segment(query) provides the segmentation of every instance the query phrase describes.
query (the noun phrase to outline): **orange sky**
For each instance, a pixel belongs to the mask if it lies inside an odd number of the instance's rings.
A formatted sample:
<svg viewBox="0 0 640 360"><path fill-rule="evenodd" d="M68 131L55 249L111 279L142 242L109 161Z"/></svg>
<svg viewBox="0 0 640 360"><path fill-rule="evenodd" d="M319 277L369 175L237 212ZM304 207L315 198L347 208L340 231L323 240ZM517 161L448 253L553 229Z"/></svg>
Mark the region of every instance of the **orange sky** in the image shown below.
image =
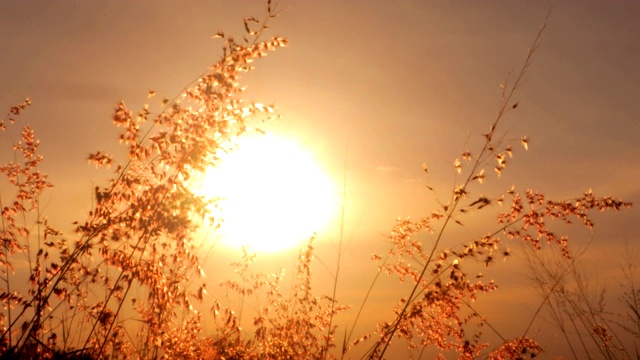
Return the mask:
<svg viewBox="0 0 640 360"><path fill-rule="evenodd" d="M633 1L293 1L282 1L285 11L272 25L271 33L287 37L291 44L257 63L257 70L247 77L251 99L276 104L284 118L270 129L302 140L340 185L343 177L343 163L347 159L346 236L351 240L343 256L350 260L339 289L349 301L358 301L376 269L368 260L372 251L385 251L384 237L397 217L416 216L436 208L426 187L422 163L430 165L430 184L446 193L453 179L452 163L466 145L477 145L498 111L501 82L509 72L518 70L534 37L552 2L553 12L525 84L518 93L519 108L506 118L511 137L530 136L531 151L518 153L504 177L493 179L489 189L534 188L560 200L579 195L591 187L599 195L614 195L635 203L640 200L640 71L637 64L640 57L640 4ZM134 110L146 102L149 88L170 98L219 58L219 43L209 38L219 30L241 34L243 17L262 14L264 1L147 1L35 2L0 1L0 106L4 109L28 96L34 103L23 118L32 124L42 144L46 170L55 186L45 209L62 230L89 210L93 187L104 177L86 164L87 153L99 149L113 152L117 149L116 130L109 120L114 107L121 98ZM607 274L617 266L605 260L618 255L624 240L637 244L638 208L597 217L595 242L588 258L597 273ZM335 263L335 228L319 238L318 256L329 264ZM511 303L519 304L533 293L518 288L502 288ZM509 309L493 314L506 329L519 321ZM492 276L522 286L523 278L501 274L507 266L499 265ZM529 317L536 303L522 305ZM478 227L478 232L459 236L474 236L490 229ZM389 300L382 289L380 303Z"/></svg>

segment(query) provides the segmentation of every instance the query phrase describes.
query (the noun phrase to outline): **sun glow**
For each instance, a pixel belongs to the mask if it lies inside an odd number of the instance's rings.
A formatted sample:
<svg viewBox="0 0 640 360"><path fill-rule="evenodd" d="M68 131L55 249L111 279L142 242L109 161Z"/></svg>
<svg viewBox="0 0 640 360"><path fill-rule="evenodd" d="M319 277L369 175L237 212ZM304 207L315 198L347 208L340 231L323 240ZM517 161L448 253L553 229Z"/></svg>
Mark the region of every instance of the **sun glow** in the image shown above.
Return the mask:
<svg viewBox="0 0 640 360"><path fill-rule="evenodd" d="M218 232L223 245L236 248L246 245L253 251L266 252L274 252L290 248L304 241L328 224L336 209L336 200L335 189L331 180L312 157L293 141L269 134L262 136L251 136L241 140L238 149L228 154L217 167L210 168L202 179L197 192L211 198L219 198L218 209L213 209L214 214L224 219Z"/></svg>

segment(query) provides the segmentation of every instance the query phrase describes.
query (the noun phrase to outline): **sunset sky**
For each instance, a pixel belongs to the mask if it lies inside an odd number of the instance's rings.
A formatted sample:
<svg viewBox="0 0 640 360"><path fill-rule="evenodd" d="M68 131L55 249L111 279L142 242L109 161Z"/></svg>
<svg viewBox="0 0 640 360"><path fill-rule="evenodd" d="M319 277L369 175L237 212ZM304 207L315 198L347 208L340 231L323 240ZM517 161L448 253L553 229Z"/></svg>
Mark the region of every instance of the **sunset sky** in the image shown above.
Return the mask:
<svg viewBox="0 0 640 360"><path fill-rule="evenodd" d="M281 1L282 14L272 22L269 34L287 37L290 45L257 62L255 71L246 76L247 96L256 102L275 103L282 118L267 129L297 142L314 157L340 190L346 182L343 267L338 286L338 297L357 308L377 269L369 256L386 251L385 237L397 217L419 217L439 208L427 184L443 196L450 192L454 177L453 161L465 150L476 150L497 113L500 99L500 85L510 72L514 77L549 9L553 5L547 28L525 80L515 97L519 105L502 123L508 138L530 137L530 151L517 150L508 168L499 179L492 175L478 193L497 194L515 184L517 189L533 188L559 200L579 196L590 188L598 195L612 195L637 204L640 200L640 2L632 1ZM88 166L87 155L95 150L118 151L117 131L109 119L121 98L134 111L146 103L149 89L171 99L220 57L221 41L210 37L220 30L241 37L243 17L262 17L266 1L0 1L0 108L5 109L29 96L33 103L21 120L31 124L41 142L45 170L55 185L45 202L44 213L71 236L71 221L82 219L91 206L92 188L103 183L108 174ZM494 325L520 336L540 301L527 284L516 253L514 261L488 270L487 275L505 284L496 294L484 297L486 316L496 319ZM609 279L612 294L619 290L614 276L626 241L640 251L637 226L640 215L638 206L620 213L597 215L593 242L584 259L596 278ZM390 320L391 306L403 295L381 285L365 312L370 315L362 331L370 331L377 321ZM337 212L330 226L318 235L317 256L329 269L335 265L339 226ZM455 229L451 244L481 235L496 228L491 217L470 214L467 230ZM268 269L292 265L294 250L259 257L259 266ZM238 255L223 249L210 257L207 266L212 282L220 282L215 272ZM555 333L541 321L532 333L553 351L564 351ZM16 133L0 136L0 159L7 161L8 139L17 140ZM318 265L319 290L329 290L327 270ZM585 245L589 232L575 231L576 246ZM429 166L428 178L422 169L423 163ZM616 295L612 295L611 306L616 307Z"/></svg>

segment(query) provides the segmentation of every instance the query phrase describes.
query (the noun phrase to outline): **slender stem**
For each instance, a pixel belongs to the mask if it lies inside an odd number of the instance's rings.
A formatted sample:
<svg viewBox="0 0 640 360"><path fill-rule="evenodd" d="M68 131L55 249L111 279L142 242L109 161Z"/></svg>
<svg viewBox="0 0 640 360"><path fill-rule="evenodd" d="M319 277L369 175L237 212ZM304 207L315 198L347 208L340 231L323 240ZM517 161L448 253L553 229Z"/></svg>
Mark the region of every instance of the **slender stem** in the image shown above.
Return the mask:
<svg viewBox="0 0 640 360"><path fill-rule="evenodd" d="M364 307L369 297L378 278L382 272L381 270L387 262L389 255L387 255L375 276L368 289L356 315L355 319L349 332L345 343L349 343L356 325L358 321ZM346 353L344 350L340 358L343 359Z"/></svg>
<svg viewBox="0 0 640 360"><path fill-rule="evenodd" d="M347 175L346 177L348 160L348 147L346 151L343 170L343 186L341 210L340 228L338 250L334 280L331 301L331 306L329 324L327 331L326 342L323 356L326 360L330 343L336 300L336 295L340 270L341 258L343 247L344 226L345 220L346 195L347 187Z"/></svg>
<svg viewBox="0 0 640 360"><path fill-rule="evenodd" d="M11 293L10 273L8 256L9 256L8 250L8 246L4 240L2 245L4 254L5 268L6 280L5 278L6 286L6 292ZM8 324L12 323L11 319L12 315L11 309L12 309L11 303L11 299L7 299L7 315ZM4 216L0 216L1 220L2 228L3 231L6 231L6 225ZM13 332L9 331L8 336L8 344L10 348L12 345L12 333ZM3 209L4 207L2 204L2 198L0 194L0 209Z"/></svg>
<svg viewBox="0 0 640 360"><path fill-rule="evenodd" d="M533 42L533 44L529 50L522 67L514 83L507 94L501 105L501 107L488 135L487 134L485 143L467 179L463 184L461 188L465 190L470 182L476 171L484 154L490 151L491 140L497 126L507 110L514 93L520 84L532 60L535 51L540 42L542 33L546 27L551 11L550 9ZM452 218L454 212L460 201L463 196L454 196L452 191L453 201L447 212L446 218L439 232L425 265L422 270L406 302L391 327L391 331L384 334L373 350L372 356L380 345L380 341L385 342L378 358L382 358L388 347L407 311L411 303L409 300L412 299L427 271L428 265L436 252L449 222Z"/></svg>
<svg viewBox="0 0 640 360"><path fill-rule="evenodd" d="M477 310L471 306L471 304L463 299L462 298L462 302L477 316L481 319L482 323L486 324L503 342L507 341L496 328L491 325L488 320L487 320L479 314Z"/></svg>

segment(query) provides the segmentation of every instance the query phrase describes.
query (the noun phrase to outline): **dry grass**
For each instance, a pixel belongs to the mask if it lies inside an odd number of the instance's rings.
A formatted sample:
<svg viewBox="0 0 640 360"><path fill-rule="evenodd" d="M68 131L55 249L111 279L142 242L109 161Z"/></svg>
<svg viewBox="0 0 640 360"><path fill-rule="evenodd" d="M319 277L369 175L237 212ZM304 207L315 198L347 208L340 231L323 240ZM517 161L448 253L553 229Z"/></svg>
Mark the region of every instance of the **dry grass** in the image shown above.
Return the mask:
<svg viewBox="0 0 640 360"><path fill-rule="evenodd" d="M597 197L589 191L571 200L554 201L533 190L516 191L515 187L491 196L480 195L482 184L503 173L519 147L529 149L527 137L511 141L503 130L504 117L519 105L512 100L527 72L546 25L545 19L514 82L504 82L501 107L477 151L466 150L452 162L457 181L445 199L437 197L440 209L417 220L400 219L389 233L389 252L372 256L380 271L409 286L375 333L357 333L355 323L341 341L336 341L335 315L350 309L336 299L340 258L337 262L332 295L316 295L312 290L313 238L300 252L290 288L283 286L284 273L270 275L251 272L252 255L245 250L243 258L234 264L237 277L222 284L236 303L215 302L209 313L198 312L193 305L204 298L207 289L192 236L202 220L208 218L207 205L212 201L193 194L187 184L192 175L216 164L221 153L232 150L236 138L251 130L254 119L268 120L273 117L273 107L243 99L242 75L253 69L254 61L287 44L283 37L264 38L268 23L278 14L277 4L268 3L265 17L244 19L246 32L241 42L221 33L217 34L224 41L222 58L174 99L162 99L157 114L147 106L135 113L120 101L111 120L122 129L119 141L128 148L128 158L121 162L100 150L88 157L97 167L115 169L108 185L95 188L93 207L84 220L76 222L76 234L63 234L49 226L38 205L43 191L52 186L38 169L42 160L34 132L25 125L19 142L13 145L14 160L0 168L14 193L3 193L0 202L2 209L0 267L0 353L3 359L67 358L294 359L348 358L358 348L366 358L384 358L391 346L404 346L419 356L428 348L461 358L522 359L542 354L543 349L527 331L520 336L505 338L471 304L483 294L499 290L493 280L485 280L477 269L491 267L496 260L511 256L508 242L518 238L537 250L547 247L557 252L556 267L534 262L531 273L542 292L543 300L565 334L570 333L566 326L583 327L582 344L586 336L597 345L603 358L631 358L630 350L614 337L613 326L599 302L590 301L585 280L576 271L568 237L554 232L549 223L576 221L591 229L590 212L627 208L630 204L611 197ZM488 233L450 246L444 240L452 226L462 225L470 212L496 211L497 221ZM625 329L638 336L638 291L634 281L635 263L630 260L624 274L632 285L622 297L630 310ZM11 108L0 128L9 132L31 101ZM489 344L483 340L483 328L495 332L502 342ZM568 274L574 277L575 290L565 286ZM375 295L375 280L363 302ZM26 292L18 283L22 277L29 280ZM243 319L250 318L251 327L242 329ZM214 335L204 336L205 323ZM259 297L258 306L244 306ZM356 323L363 307L356 310Z"/></svg>

